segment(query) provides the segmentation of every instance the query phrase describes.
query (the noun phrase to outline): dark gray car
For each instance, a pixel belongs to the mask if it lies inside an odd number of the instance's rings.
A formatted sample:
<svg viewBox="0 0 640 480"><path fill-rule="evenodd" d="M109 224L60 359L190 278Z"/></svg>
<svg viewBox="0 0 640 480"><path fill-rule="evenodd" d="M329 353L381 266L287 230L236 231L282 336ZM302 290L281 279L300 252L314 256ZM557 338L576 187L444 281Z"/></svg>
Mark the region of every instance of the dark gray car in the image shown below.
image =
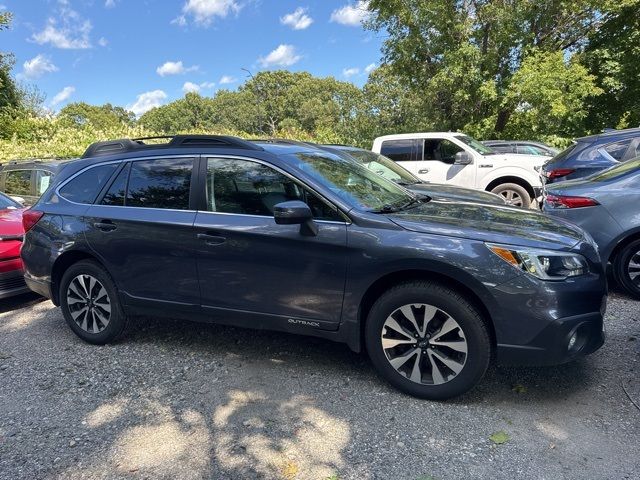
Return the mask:
<svg viewBox="0 0 640 480"><path fill-rule="evenodd" d="M576 223L592 235L599 247L601 258L605 264L610 263L616 281L635 297L640 298L640 157L582 179L561 182L546 186L544 195L543 208L544 212Z"/></svg>
<svg viewBox="0 0 640 480"><path fill-rule="evenodd" d="M499 195L484 191L443 184L439 184L422 181L417 177L394 161L380 154L367 150L355 147L342 145L319 145L319 147L328 151L347 154L367 168L382 176L399 184L414 192L427 195L434 200L443 201L459 201L500 205L506 205L506 199Z"/></svg>
<svg viewBox="0 0 640 480"><path fill-rule="evenodd" d="M24 214L25 237L22 252L28 286L59 304L70 328L87 343L102 344L115 340L135 314L164 315L317 336L348 344L354 351L366 350L380 375L401 390L423 398L444 399L465 392L482 378L492 357L503 363L558 364L589 354L604 344L603 317L606 304L606 279L595 246L579 227L538 213L501 206L434 201L415 194L360 165L312 146L249 142L233 137L209 136L177 136L160 145L125 139L91 145L82 159L68 163L36 205Z"/></svg>

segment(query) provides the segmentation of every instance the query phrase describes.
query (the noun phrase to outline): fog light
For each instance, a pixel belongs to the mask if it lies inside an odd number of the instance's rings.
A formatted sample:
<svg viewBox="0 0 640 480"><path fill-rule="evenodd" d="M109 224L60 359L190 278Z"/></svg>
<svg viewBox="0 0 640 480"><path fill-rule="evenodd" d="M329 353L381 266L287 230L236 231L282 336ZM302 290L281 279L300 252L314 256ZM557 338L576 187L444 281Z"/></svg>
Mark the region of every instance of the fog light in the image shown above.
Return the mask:
<svg viewBox="0 0 640 480"><path fill-rule="evenodd" d="M573 333L568 343L568 350L572 350L576 343L577 339L577 335L578 335L577 331Z"/></svg>

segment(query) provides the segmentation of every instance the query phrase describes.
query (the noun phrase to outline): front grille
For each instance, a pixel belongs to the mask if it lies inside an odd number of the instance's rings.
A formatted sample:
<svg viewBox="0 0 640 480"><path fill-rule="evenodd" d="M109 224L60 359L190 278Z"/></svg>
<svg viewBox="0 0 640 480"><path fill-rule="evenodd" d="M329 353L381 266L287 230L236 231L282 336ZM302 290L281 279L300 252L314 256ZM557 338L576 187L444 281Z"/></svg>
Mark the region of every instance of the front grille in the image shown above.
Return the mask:
<svg viewBox="0 0 640 480"><path fill-rule="evenodd" d="M26 286L23 275L16 276L7 278L0 278L0 291L12 290L24 287Z"/></svg>

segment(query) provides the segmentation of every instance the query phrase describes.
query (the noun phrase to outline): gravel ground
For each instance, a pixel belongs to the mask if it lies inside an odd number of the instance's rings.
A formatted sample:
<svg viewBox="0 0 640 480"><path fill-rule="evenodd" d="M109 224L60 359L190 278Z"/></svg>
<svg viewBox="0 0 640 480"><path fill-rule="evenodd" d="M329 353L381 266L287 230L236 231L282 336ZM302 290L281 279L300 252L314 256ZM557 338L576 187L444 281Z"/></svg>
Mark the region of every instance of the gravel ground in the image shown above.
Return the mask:
<svg viewBox="0 0 640 480"><path fill-rule="evenodd" d="M616 293L611 297L607 316L608 340L603 349L586 359L555 368L492 368L478 389L448 404L417 400L393 390L377 378L366 358L332 342L283 334L156 319L137 319L118 344L98 348L81 342L66 326L60 312L49 302L26 295L0 304L0 429L0 479L68 478L238 479L243 478L314 479L594 478L640 478L640 412L629 398L640 404L638 373L640 353L640 303ZM496 445L489 437L503 431L507 442Z"/></svg>

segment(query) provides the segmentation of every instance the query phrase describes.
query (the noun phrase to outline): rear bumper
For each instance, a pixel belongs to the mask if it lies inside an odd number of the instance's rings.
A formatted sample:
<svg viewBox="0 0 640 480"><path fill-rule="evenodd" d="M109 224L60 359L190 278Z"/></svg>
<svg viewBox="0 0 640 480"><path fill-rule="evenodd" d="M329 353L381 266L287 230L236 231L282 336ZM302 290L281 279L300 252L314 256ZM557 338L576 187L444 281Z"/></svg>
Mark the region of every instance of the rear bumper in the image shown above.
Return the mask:
<svg viewBox="0 0 640 480"><path fill-rule="evenodd" d="M29 289L47 298L52 299L52 294L51 285L49 281L44 280L36 278L32 276L27 272L25 272L24 277L24 281Z"/></svg>
<svg viewBox="0 0 640 480"><path fill-rule="evenodd" d="M499 363L521 365L556 365L569 362L575 359L593 353L603 345L605 340L605 330L602 312L592 313L559 319L550 324L544 329L527 345L513 345L497 344L497 358ZM570 339L575 336L575 343L569 348Z"/></svg>
<svg viewBox="0 0 640 480"><path fill-rule="evenodd" d="M24 281L23 270L15 270L10 272L0 273L0 299L2 299L31 291L30 290Z"/></svg>

